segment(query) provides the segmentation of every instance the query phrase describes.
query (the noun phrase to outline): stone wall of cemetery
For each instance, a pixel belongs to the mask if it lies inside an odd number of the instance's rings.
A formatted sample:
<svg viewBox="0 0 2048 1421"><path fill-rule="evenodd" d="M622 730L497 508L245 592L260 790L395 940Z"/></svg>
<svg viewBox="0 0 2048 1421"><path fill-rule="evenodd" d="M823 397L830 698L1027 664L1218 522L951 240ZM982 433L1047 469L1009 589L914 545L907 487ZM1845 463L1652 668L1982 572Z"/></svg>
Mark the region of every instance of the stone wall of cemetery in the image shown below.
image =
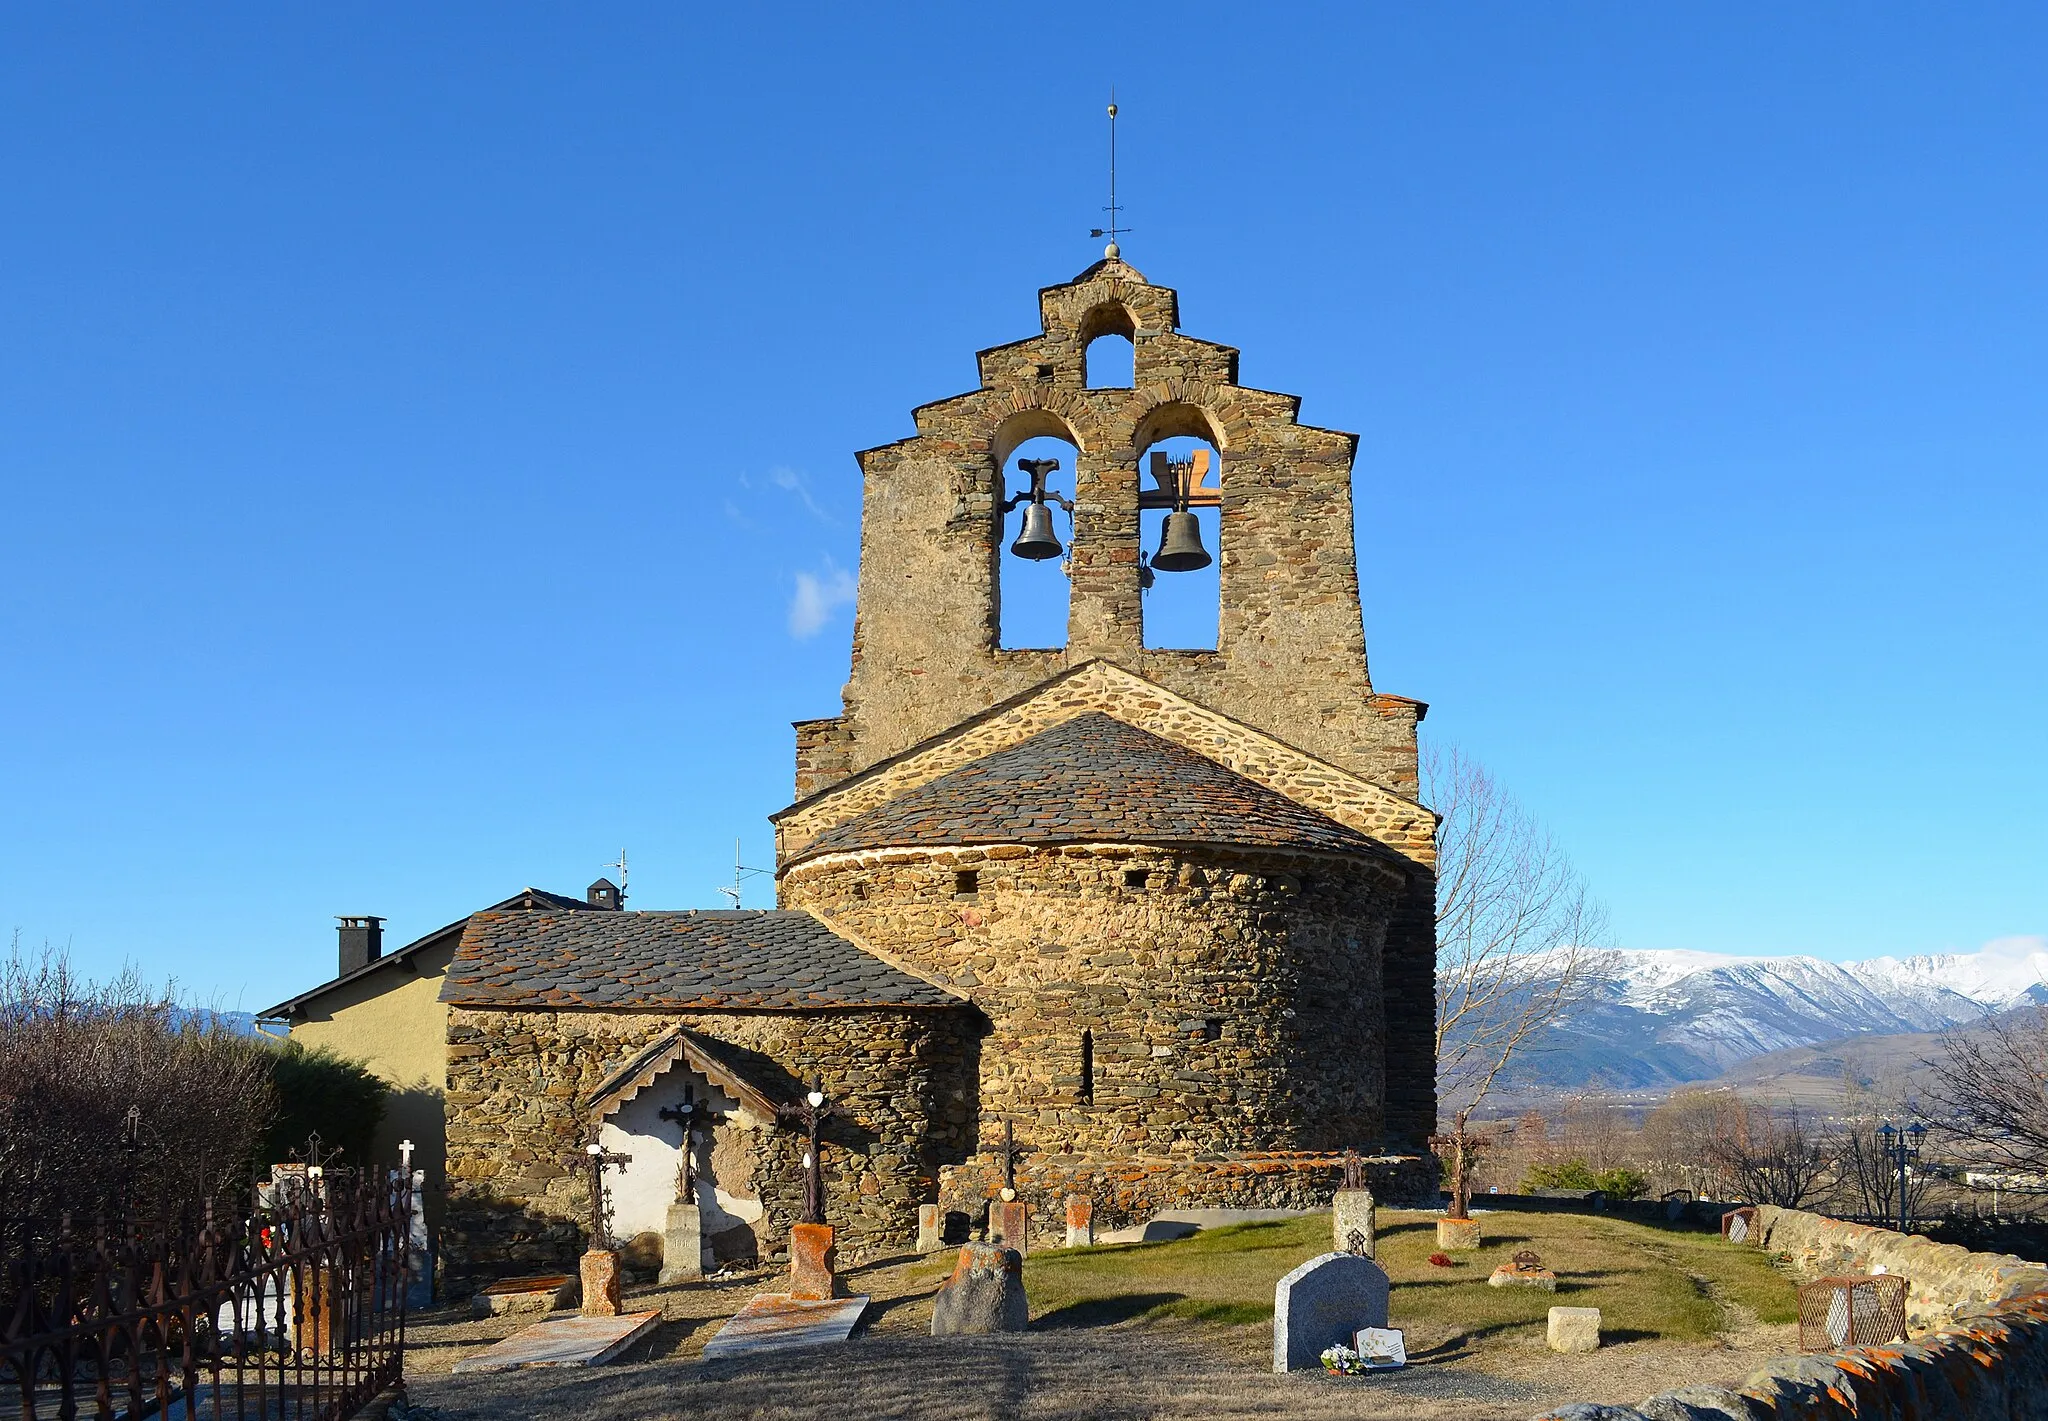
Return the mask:
<svg viewBox="0 0 2048 1421"><path fill-rule="evenodd" d="M980 1149L984 1159L1000 1144L1005 1120L1026 1150L1111 1164L1146 1156L1183 1160L1249 1151L1377 1151L1385 1134L1386 1001L1380 968L1386 924L1404 884L1397 869L1346 857L1096 845L876 851L823 856L787 870L780 883L784 906L808 909L875 955L970 998L991 1023L979 1050Z"/></svg>
<svg viewBox="0 0 2048 1421"><path fill-rule="evenodd" d="M1633 1407L1581 1402L1546 1414L1540 1421L1753 1421L1790 1416L1805 1421L1865 1421L1872 1417L1909 1417L1926 1421L2048 1417L2048 1266L2007 1255L1992 1255L1796 1210L1759 1206L1754 1239L1764 1249L1788 1255L1801 1277L1864 1275L1877 1267L1912 1279L1908 1309L1910 1342L1775 1359L1736 1388L1697 1386L1659 1394Z"/></svg>
<svg viewBox="0 0 2048 1421"><path fill-rule="evenodd" d="M457 1279L561 1269L572 1272L584 1244L590 1197L580 1154L591 1129L584 1105L602 1082L651 1042L680 1024L707 1037L772 1100L795 1101L814 1077L845 1114L822 1129L829 1220L839 1226L843 1258L914 1241L916 1206L935 1196L940 1168L971 1154L976 1021L969 1010L823 1010L812 1012L621 1013L453 1008L448 1023L448 1211L442 1237L446 1266ZM765 1211L756 1231L763 1257L784 1252L790 1224L802 1214L802 1133L748 1120L751 1184Z"/></svg>
<svg viewBox="0 0 2048 1421"><path fill-rule="evenodd" d="M1325 1210L1340 1186L1344 1160L1339 1152L1248 1152L1229 1159L1137 1155L1111 1161L1077 1155L1020 1154L1015 1166L1017 1195L1029 1207L1032 1238L1054 1244L1064 1241L1064 1203L1069 1195L1086 1195L1094 1205L1094 1226L1098 1233L1143 1223L1162 1211L1198 1208ZM1385 1207L1436 1208L1440 1201L1438 1163L1433 1156L1387 1155L1362 1159L1376 1202ZM940 1208L978 1223L988 1203L1005 1185L1000 1154L985 1152L969 1162L941 1170Z"/></svg>

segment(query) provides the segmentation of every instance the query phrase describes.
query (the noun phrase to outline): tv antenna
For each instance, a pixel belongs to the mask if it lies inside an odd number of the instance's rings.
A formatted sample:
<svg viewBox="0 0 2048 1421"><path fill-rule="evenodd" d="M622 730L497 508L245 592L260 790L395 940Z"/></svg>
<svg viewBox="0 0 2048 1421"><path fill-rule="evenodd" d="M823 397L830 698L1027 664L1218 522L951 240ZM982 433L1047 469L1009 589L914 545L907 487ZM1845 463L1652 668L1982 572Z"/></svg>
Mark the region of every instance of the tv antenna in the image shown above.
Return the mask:
<svg viewBox="0 0 2048 1421"><path fill-rule="evenodd" d="M743 883L746 878L770 874L772 870L744 866L741 859L740 840L735 838L733 880L731 884L719 886L716 891L730 899L732 909L737 910L742 906Z"/></svg>
<svg viewBox="0 0 2048 1421"><path fill-rule="evenodd" d="M617 869L619 874L618 894L620 907L623 908L627 895L628 868L626 848L622 848L617 861L602 865L607 869Z"/></svg>
<svg viewBox="0 0 2048 1421"><path fill-rule="evenodd" d="M1112 87L1111 100L1107 107L1109 127L1109 203L1104 210L1109 216L1108 225L1090 230L1091 237L1110 237L1105 249L1105 257L1115 259L1121 255L1117 237L1132 230L1119 224L1121 210L1116 197L1116 122L1118 111Z"/></svg>

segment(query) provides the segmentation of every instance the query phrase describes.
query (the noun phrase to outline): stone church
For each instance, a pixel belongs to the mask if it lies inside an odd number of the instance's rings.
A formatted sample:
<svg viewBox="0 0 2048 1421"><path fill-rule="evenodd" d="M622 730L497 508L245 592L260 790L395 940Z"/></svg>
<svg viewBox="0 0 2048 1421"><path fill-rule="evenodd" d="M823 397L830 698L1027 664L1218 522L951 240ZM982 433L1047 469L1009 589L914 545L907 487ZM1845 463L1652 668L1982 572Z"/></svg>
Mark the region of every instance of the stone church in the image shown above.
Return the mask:
<svg viewBox="0 0 2048 1421"><path fill-rule="evenodd" d="M862 548L851 666L840 715L796 724L795 802L775 814L777 910L630 912L605 881L584 902L530 891L442 930L434 958L378 988L375 959L276 1010L300 1030L349 1050L345 1013L405 987L419 1024L383 1030L443 1051L446 1195L442 1251L458 1276L565 1264L580 1247L588 1185L575 1156L592 1137L632 1159L612 1185L615 1234L653 1234L683 1183L682 1104L711 1125L687 1147L709 1255L776 1255L800 1208L802 1139L777 1114L813 1087L833 1102L822 1155L843 1256L909 1245L920 1203L974 1218L1009 1177L1051 1234L1067 1194L1088 1194L1109 1226L1173 1207L1326 1203L1344 1149L1371 1154L1383 1191L1434 1196L1433 814L1416 801L1418 701L1375 691L1368 676L1352 521L1353 436L1299 423L1297 397L1240 386L1236 350L1181 334L1175 291L1151 284L1114 251L1077 278L1039 292L1039 334L980 352L976 389L914 410L915 435L864 452ZM1212 508L1219 607L1213 651L1147 647L1144 604L1154 577L1210 560L1188 516ZM1062 556L1069 583L1066 645L1012 650L1000 637L1005 558ZM1106 336L1129 341L1135 374L1129 386L1091 387L1088 350ZM1015 456L1061 444L1073 497L1048 490L1049 460ZM1149 556L1139 537L1142 509L1165 510L1167 547Z"/></svg>

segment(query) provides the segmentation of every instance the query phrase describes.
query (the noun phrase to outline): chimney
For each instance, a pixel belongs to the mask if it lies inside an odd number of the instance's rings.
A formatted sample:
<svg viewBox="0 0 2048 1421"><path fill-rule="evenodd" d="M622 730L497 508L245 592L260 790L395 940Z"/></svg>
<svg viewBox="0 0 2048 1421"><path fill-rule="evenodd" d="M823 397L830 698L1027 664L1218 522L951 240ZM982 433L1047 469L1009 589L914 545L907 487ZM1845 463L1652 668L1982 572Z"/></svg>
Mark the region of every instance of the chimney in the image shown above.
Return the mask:
<svg viewBox="0 0 2048 1421"><path fill-rule="evenodd" d="M613 910L622 910L624 899L622 890L605 878L601 878L589 886L586 892L586 901L595 908Z"/></svg>
<svg viewBox="0 0 2048 1421"><path fill-rule="evenodd" d="M339 976L345 976L378 960L382 953L382 918L373 916L343 916L338 918Z"/></svg>

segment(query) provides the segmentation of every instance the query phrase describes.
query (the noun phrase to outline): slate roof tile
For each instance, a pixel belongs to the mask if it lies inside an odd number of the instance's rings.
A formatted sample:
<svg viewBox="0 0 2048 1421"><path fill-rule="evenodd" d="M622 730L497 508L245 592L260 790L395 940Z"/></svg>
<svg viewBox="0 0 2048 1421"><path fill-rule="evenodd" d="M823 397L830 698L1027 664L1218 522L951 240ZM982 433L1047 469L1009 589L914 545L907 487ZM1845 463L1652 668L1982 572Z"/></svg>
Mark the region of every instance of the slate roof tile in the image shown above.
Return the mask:
<svg viewBox="0 0 2048 1421"><path fill-rule="evenodd" d="M960 1006L959 999L862 951L806 912L770 910L700 910L685 912L488 911L471 916L441 991L441 1001L460 1006L529 1006L684 1010L730 1008L779 1010L887 1006Z"/></svg>
<svg viewBox="0 0 2048 1421"><path fill-rule="evenodd" d="M789 861L795 863L827 853L895 847L962 846L984 843L1085 842L1273 847L1379 856L1392 853L1373 839L1189 749L1099 712L1087 712L932 780L822 833Z"/></svg>

